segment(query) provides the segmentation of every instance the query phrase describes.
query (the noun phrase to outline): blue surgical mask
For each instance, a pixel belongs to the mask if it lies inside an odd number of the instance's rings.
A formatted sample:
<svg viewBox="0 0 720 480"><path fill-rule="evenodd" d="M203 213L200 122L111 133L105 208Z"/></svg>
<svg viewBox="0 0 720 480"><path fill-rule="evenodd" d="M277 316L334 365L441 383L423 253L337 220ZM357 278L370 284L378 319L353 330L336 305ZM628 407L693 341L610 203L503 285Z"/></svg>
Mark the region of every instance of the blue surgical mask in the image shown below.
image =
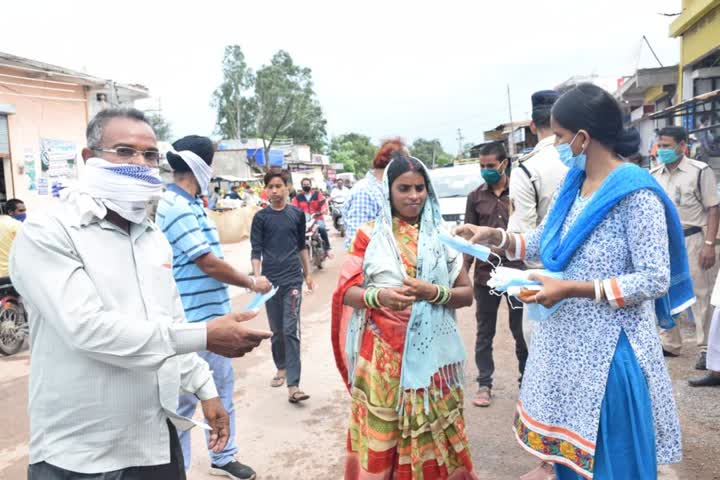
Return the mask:
<svg viewBox="0 0 720 480"><path fill-rule="evenodd" d="M23 222L26 220L27 214L25 213L20 213L22 214L17 214L11 215L13 218L21 222Z"/></svg>
<svg viewBox="0 0 720 480"><path fill-rule="evenodd" d="M657 159L660 163L665 164L671 164L677 162L678 158L678 155L675 149L669 148L659 148L657 151Z"/></svg>
<svg viewBox="0 0 720 480"><path fill-rule="evenodd" d="M559 158L563 164L569 168L577 168L581 170L585 170L587 158L584 151L576 155L573 154L571 146L579 132L578 132L569 143L554 145L559 155Z"/></svg>

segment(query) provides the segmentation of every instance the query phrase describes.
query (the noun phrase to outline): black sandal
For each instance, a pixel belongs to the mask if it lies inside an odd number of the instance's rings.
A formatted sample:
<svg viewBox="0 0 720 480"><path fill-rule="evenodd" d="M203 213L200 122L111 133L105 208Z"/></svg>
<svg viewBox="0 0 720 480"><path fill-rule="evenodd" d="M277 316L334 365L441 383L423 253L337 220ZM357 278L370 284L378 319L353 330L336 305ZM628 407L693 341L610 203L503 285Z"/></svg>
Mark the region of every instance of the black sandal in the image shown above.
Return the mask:
<svg viewBox="0 0 720 480"><path fill-rule="evenodd" d="M310 397L309 395L300 390L298 390L288 397L288 401L293 404L296 404L309 399Z"/></svg>

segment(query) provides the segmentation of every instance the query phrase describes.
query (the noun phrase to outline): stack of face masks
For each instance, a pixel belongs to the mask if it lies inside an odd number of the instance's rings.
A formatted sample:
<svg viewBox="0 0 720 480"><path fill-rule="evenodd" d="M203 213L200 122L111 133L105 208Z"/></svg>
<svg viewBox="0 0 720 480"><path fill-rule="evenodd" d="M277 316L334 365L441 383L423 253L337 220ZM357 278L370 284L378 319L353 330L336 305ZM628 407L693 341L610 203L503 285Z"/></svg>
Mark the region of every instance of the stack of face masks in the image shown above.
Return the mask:
<svg viewBox="0 0 720 480"><path fill-rule="evenodd" d="M520 297L521 293L526 290L539 290L541 286L540 282L529 279L530 275L534 274L560 279L564 278L561 273L541 269L521 270L513 268L503 267L497 267L491 273L491 277L487 284L491 288L498 293L504 293L517 298L522 301ZM563 302L562 301L548 308L536 303L526 303L525 306L528 310L528 318L538 321L543 321L550 317L560 306Z"/></svg>

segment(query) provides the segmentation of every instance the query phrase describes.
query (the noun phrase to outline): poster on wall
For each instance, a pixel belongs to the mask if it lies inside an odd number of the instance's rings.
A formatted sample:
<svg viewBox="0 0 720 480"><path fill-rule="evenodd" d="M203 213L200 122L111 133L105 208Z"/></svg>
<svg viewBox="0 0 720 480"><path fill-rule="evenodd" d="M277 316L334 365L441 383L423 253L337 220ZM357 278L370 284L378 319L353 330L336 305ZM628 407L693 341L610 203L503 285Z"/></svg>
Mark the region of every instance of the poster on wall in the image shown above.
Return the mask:
<svg viewBox="0 0 720 480"><path fill-rule="evenodd" d="M36 161L35 152L29 148L25 150L23 162L23 170L27 183L27 189L32 192L36 191L37 187L36 182Z"/></svg>
<svg viewBox="0 0 720 480"><path fill-rule="evenodd" d="M68 141L40 138L40 152L42 176L46 178L51 182L61 182L65 180L73 179L77 178L77 171L76 167L77 151L75 143Z"/></svg>

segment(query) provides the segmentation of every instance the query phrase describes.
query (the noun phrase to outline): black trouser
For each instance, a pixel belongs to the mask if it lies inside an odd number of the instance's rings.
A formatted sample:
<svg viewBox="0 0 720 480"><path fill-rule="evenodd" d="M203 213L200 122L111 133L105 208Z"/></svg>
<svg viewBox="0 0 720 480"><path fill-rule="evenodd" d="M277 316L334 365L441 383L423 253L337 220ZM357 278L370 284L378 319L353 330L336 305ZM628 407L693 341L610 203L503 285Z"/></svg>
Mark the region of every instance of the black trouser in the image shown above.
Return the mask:
<svg viewBox="0 0 720 480"><path fill-rule="evenodd" d="M171 458L170 463L156 466L131 467L106 473L86 474L69 471L44 462L40 462L28 466L28 480L185 480L186 476L184 468L183 454L179 442L177 431L168 419Z"/></svg>
<svg viewBox="0 0 720 480"><path fill-rule="evenodd" d="M327 253L331 248L327 228L325 224L324 220L318 222L318 228L323 244L323 248Z"/></svg>
<svg viewBox="0 0 720 480"><path fill-rule="evenodd" d="M498 311L501 297L490 293L490 288L475 284L474 293L476 301L476 312L477 330L475 350L475 358L478 371L478 376L477 380L480 387L492 387L492 382L494 370L493 351L493 342L496 332ZM519 369L521 377L524 372L528 351L523 335L522 326L523 311L521 302L516 299L504 296L508 300L510 329L515 341L515 350L519 365Z"/></svg>
<svg viewBox="0 0 720 480"><path fill-rule="evenodd" d="M301 284L294 286L280 286L278 292L266 303L266 307L270 328L273 334L271 340L271 348L274 362L278 370L286 370L287 380L287 386L298 386L300 381L301 366L300 355L300 312L302 299Z"/></svg>

